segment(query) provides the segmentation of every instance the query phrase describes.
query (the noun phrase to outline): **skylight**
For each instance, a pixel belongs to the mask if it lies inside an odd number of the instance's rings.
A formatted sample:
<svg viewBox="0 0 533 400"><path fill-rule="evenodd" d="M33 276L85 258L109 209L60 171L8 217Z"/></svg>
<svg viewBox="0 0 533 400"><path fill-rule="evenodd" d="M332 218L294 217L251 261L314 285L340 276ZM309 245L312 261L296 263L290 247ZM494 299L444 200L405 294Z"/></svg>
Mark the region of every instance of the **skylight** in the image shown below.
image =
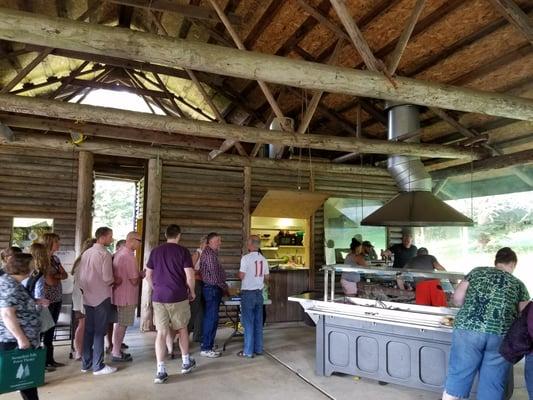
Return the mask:
<svg viewBox="0 0 533 400"><path fill-rule="evenodd" d="M148 113L152 113L152 112L142 97L138 95L124 91L118 91L103 89L95 89L90 91L88 95L80 102L82 104L106 107ZM165 114L158 106L150 104L156 114L165 115ZM83 95L83 93L73 98L70 102L78 102Z"/></svg>

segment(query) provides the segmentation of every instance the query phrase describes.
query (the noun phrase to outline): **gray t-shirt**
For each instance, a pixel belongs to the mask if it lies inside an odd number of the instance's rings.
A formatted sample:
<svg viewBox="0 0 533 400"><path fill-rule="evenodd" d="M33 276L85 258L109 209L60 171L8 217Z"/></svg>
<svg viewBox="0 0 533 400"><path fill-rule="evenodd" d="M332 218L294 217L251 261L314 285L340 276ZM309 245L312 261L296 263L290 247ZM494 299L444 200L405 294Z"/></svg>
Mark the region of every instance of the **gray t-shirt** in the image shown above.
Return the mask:
<svg viewBox="0 0 533 400"><path fill-rule="evenodd" d="M417 255L409 260L405 265L404 269L411 269L427 271L434 271L434 263L438 261L434 256L430 255Z"/></svg>
<svg viewBox="0 0 533 400"><path fill-rule="evenodd" d="M341 275L341 279L351 282L359 282L361 278L359 273L353 272L343 272ZM351 253L346 256L344 263L345 264L355 267L363 267L359 265L358 265L356 260L355 258L356 256L352 253Z"/></svg>

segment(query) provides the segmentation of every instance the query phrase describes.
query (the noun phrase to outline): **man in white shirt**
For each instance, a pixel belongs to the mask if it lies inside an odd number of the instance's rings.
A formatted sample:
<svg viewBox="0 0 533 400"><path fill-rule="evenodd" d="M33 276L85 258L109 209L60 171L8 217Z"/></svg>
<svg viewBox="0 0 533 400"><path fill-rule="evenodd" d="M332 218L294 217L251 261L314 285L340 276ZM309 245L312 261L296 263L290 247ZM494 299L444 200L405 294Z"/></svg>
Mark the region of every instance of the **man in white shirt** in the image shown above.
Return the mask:
<svg viewBox="0 0 533 400"><path fill-rule="evenodd" d="M239 352L238 356L246 358L251 358L255 355L261 355L263 352L263 293L264 281L269 279L269 269L267 259L259 252L260 240L258 236L253 235L248 238L247 245L249 253L242 257L240 267L239 276L242 282L241 287L241 308L242 322L244 329L244 347L243 351Z"/></svg>

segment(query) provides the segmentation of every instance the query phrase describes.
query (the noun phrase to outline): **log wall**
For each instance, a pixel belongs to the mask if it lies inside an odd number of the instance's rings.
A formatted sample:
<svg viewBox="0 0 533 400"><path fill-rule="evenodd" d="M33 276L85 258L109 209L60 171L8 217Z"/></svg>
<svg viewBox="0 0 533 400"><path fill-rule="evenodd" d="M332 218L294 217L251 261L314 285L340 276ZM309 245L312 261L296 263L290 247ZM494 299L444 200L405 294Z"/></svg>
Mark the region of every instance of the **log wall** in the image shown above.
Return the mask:
<svg viewBox="0 0 533 400"><path fill-rule="evenodd" d="M218 232L222 238L222 246L220 252L221 263L227 271L229 276L235 275L239 267L242 247L243 217L243 168L238 168L202 165L194 165L163 163L161 213L161 241L165 240L164 233L167 226L172 223L178 224L182 229L182 244L192 251L197 248L201 237L213 231Z"/></svg>
<svg viewBox="0 0 533 400"><path fill-rule="evenodd" d="M74 242L76 218L77 178L78 168L77 153L73 152L69 153L56 151L52 155L50 151L44 151L37 149L18 149L0 145L0 249L9 246L12 228L13 217L33 217L54 218L54 231L60 235L62 250L74 250Z"/></svg>

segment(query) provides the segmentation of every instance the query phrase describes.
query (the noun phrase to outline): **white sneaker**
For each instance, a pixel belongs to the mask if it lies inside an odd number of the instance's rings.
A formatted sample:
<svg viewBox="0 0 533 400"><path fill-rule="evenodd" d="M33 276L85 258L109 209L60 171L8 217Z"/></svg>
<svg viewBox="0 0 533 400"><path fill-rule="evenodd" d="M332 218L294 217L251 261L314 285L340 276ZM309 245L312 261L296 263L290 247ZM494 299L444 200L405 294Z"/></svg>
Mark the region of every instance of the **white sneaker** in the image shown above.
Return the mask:
<svg viewBox="0 0 533 400"><path fill-rule="evenodd" d="M89 372L89 369L81 369L81 373L85 373L84 374Z"/></svg>
<svg viewBox="0 0 533 400"><path fill-rule="evenodd" d="M201 351L200 355L204 357L211 358L219 358L221 355L222 354L218 351L210 350L208 351Z"/></svg>
<svg viewBox="0 0 533 400"><path fill-rule="evenodd" d="M106 365L105 367L95 372L93 372L93 375L106 375L114 373L117 371L117 368Z"/></svg>

